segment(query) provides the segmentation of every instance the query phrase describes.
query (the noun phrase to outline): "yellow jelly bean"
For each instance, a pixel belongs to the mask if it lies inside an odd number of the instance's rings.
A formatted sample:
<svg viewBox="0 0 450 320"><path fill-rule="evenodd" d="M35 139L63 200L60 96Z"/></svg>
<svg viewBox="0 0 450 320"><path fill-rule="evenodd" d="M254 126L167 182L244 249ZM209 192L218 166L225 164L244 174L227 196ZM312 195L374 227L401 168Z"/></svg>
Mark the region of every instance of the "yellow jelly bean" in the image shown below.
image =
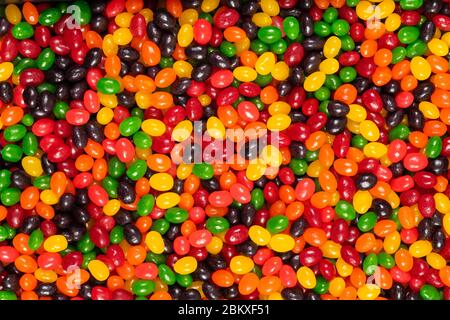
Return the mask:
<svg viewBox="0 0 450 320"><path fill-rule="evenodd" d="M259 13L255 13L252 17L252 21L255 25L259 27L270 26L272 23L272 19L267 13L261 12L257 12Z"/></svg>
<svg viewBox="0 0 450 320"><path fill-rule="evenodd" d="M366 157L372 157L378 159L385 155L387 152L387 146L381 143L377 142L371 142L367 144L363 147L363 152Z"/></svg>
<svg viewBox="0 0 450 320"><path fill-rule="evenodd" d="M425 256L432 252L432 245L430 241L426 240L418 240L410 245L409 250L410 254L414 257L416 258L420 258Z"/></svg>
<svg viewBox="0 0 450 320"><path fill-rule="evenodd" d="M193 32L193 26L190 24L185 24L180 27L180 28L177 35L177 39L178 43L181 47L185 47L189 46L192 42L194 37Z"/></svg>
<svg viewBox="0 0 450 320"><path fill-rule="evenodd" d="M254 159L249 162L249 163L246 169L246 176L249 180L254 181L258 180L260 178L265 174L267 167L265 163L262 160L258 159Z"/></svg>
<svg viewBox="0 0 450 320"><path fill-rule="evenodd" d="M445 267L446 266L446 262L445 258L441 255L437 253L433 252L431 252L426 256L426 260L429 265L433 268L439 270Z"/></svg>
<svg viewBox="0 0 450 320"><path fill-rule="evenodd" d="M366 119L367 115L366 109L363 107L357 104L350 104L349 107L349 113L347 114L347 118L350 120L357 122L361 122Z"/></svg>
<svg viewBox="0 0 450 320"><path fill-rule="evenodd" d="M21 161L23 169L24 169L27 174L33 177L38 177L42 175L43 174L43 170L42 166L41 161L39 158L32 156L25 156Z"/></svg>
<svg viewBox="0 0 450 320"><path fill-rule="evenodd" d="M398 231L394 231L386 236L383 242L383 247L385 252L389 254L393 254L397 251L400 246L401 241L401 237Z"/></svg>
<svg viewBox="0 0 450 320"><path fill-rule="evenodd" d="M152 231L148 232L145 238L145 242L150 251L156 254L160 254L164 252L164 242L162 237L161 234L155 231Z"/></svg>
<svg viewBox="0 0 450 320"><path fill-rule="evenodd" d="M142 130L146 133L151 136L156 137L163 135L166 130L166 125L161 121L157 119L148 119L144 121L143 121L141 125Z"/></svg>
<svg viewBox="0 0 450 320"><path fill-rule="evenodd" d="M277 16L279 13L280 12L280 8L277 1L273 0L261 0L260 5L263 12L266 13L271 16Z"/></svg>
<svg viewBox="0 0 450 320"><path fill-rule="evenodd" d="M0 81L5 81L9 79L11 77L14 67L13 63L9 62L2 62L4 63L0 63Z"/></svg>
<svg viewBox="0 0 450 320"><path fill-rule="evenodd" d="M378 140L380 136L380 132L376 124L372 121L369 120L365 120L360 123L359 129L362 136L366 139L373 142Z"/></svg>
<svg viewBox="0 0 450 320"><path fill-rule="evenodd" d="M5 12L6 18L8 21L10 23L14 25L19 23L21 21L22 17L21 11L20 10L18 6L14 4L8 4L5 9Z"/></svg>
<svg viewBox="0 0 450 320"><path fill-rule="evenodd" d="M443 219L443 223L444 229L448 235L449 233L450 235L450 216L449 214L445 214L447 215L444 215Z"/></svg>
<svg viewBox="0 0 450 320"><path fill-rule="evenodd" d="M307 175L311 177L317 178L320 174L325 168L319 160L314 160L316 161L311 162L307 169Z"/></svg>
<svg viewBox="0 0 450 320"><path fill-rule="evenodd" d="M295 246L295 242L294 238L289 235L285 234L277 234L272 236L269 245L272 250L276 252L288 252L292 250Z"/></svg>
<svg viewBox="0 0 450 320"><path fill-rule="evenodd" d="M282 101L276 101L271 104L268 109L270 115L283 114L289 114L291 110L291 106L287 103Z"/></svg>
<svg viewBox="0 0 450 320"><path fill-rule="evenodd" d="M68 242L66 238L62 235L53 235L49 237L44 241L44 249L48 252L58 252L62 251L66 249L68 245Z"/></svg>
<svg viewBox="0 0 450 320"><path fill-rule="evenodd" d="M192 172L193 166L193 164L189 164L181 163L177 168L177 178L181 180L185 180Z"/></svg>
<svg viewBox="0 0 450 320"><path fill-rule="evenodd" d="M433 197L435 201L436 207L436 209L440 212L444 214L449 214L450 212L450 201L448 197L445 194L441 193L435 193Z"/></svg>
<svg viewBox="0 0 450 320"><path fill-rule="evenodd" d="M120 209L120 201L116 199L110 199L103 208L103 211L105 215L110 216L114 216Z"/></svg>
<svg viewBox="0 0 450 320"><path fill-rule="evenodd" d="M233 257L230 262L230 268L233 273L240 275L248 273L254 268L254 263L252 259L248 257L242 255L238 255Z"/></svg>
<svg viewBox="0 0 450 320"><path fill-rule="evenodd" d="M381 291L380 287L374 284L364 284L364 285L359 288L358 287L357 294L358 298L362 300L372 300L376 299L379 295Z"/></svg>
<svg viewBox="0 0 450 320"><path fill-rule="evenodd" d="M119 28L113 32L113 40L115 44L120 45L126 45L130 43L133 38L133 36L129 28Z"/></svg>
<svg viewBox="0 0 450 320"><path fill-rule="evenodd" d="M116 24L120 27L124 28L128 28L130 25L131 21L134 15L128 12L122 12L117 15L114 20Z"/></svg>
<svg viewBox="0 0 450 320"><path fill-rule="evenodd" d="M379 3L375 9L375 13L377 14L377 18L381 19L385 19L386 18L394 12L395 8L395 2L392 0L384 0L380 4Z"/></svg>
<svg viewBox="0 0 450 320"><path fill-rule="evenodd" d="M414 75L416 79L421 81L425 80L429 78L431 74L431 67L427 60L422 57L416 56L411 61L410 66L412 74Z"/></svg>
<svg viewBox="0 0 450 320"><path fill-rule="evenodd" d="M98 96L100 101L100 104L106 107L111 108L115 108L118 104L117 96L116 95L106 94L97 93Z"/></svg>
<svg viewBox="0 0 450 320"><path fill-rule="evenodd" d="M151 176L149 180L150 184L151 187L156 190L161 191L166 191L171 190L174 184L174 181L171 175L167 173L156 173Z"/></svg>
<svg viewBox="0 0 450 320"><path fill-rule="evenodd" d="M361 1L357 4L356 8L356 12L357 16L363 20L367 20L371 18L375 13L375 8L377 7L368 1Z"/></svg>
<svg viewBox="0 0 450 320"><path fill-rule="evenodd" d="M445 42L449 48L450 46L450 32L446 32L446 33L442 35L441 40Z"/></svg>
<svg viewBox="0 0 450 320"><path fill-rule="evenodd" d="M332 279L329 284L329 293L333 296L337 298L340 297L345 289L345 283L344 279L340 277L335 277L337 278Z"/></svg>
<svg viewBox="0 0 450 320"><path fill-rule="evenodd" d="M208 118L206 126L209 136L215 139L221 140L225 138L225 136L226 130L224 125L220 120L220 119L214 116Z"/></svg>
<svg viewBox="0 0 450 320"><path fill-rule="evenodd" d="M236 48L236 55L239 56L245 51L249 49L251 44L250 39L246 37L246 38L240 41L234 43L234 44Z"/></svg>
<svg viewBox="0 0 450 320"><path fill-rule="evenodd" d="M139 108L144 109L148 109L150 106L151 108L151 98L152 94L150 92L146 92L140 91L135 94L135 101Z"/></svg>
<svg viewBox="0 0 450 320"><path fill-rule="evenodd" d="M172 208L173 207L177 205L180 201L180 196L176 193L172 192L168 192L160 195L156 198L156 204L159 208L164 209Z"/></svg>
<svg viewBox="0 0 450 320"><path fill-rule="evenodd" d="M40 268L39 268L35 270L34 275L38 281L45 283L52 283L56 281L58 277L57 273L55 271L51 270L47 270Z"/></svg>
<svg viewBox="0 0 450 320"><path fill-rule="evenodd" d="M88 269L93 277L97 280L100 281L104 281L108 278L110 274L109 270L107 266L103 261L95 259L95 260L90 261L88 264Z"/></svg>
<svg viewBox="0 0 450 320"><path fill-rule="evenodd" d="M179 60L181 61L177 61L173 64L173 68L177 76L177 77L181 78L185 77L186 78L191 78L191 74L193 69L192 65L185 61L183 61Z"/></svg>
<svg viewBox="0 0 450 320"><path fill-rule="evenodd" d="M306 77L303 85L305 90L309 92L313 92L316 91L321 88L324 83L326 79L326 76L324 72L320 71L317 71Z"/></svg>
<svg viewBox="0 0 450 320"><path fill-rule="evenodd" d="M271 236L270 232L266 229L262 227L257 225L254 225L250 227L249 232L249 236L252 241L259 246L265 246L270 242Z"/></svg>
<svg viewBox="0 0 450 320"><path fill-rule="evenodd" d="M440 113L438 107L432 103L427 101L423 101L419 103L419 109L423 114L425 118L430 119L438 119L440 115Z"/></svg>
<svg viewBox="0 0 450 320"><path fill-rule="evenodd" d="M59 202L59 197L51 190L44 190L40 193L40 197L41 201L48 205L53 205Z"/></svg>
<svg viewBox="0 0 450 320"><path fill-rule="evenodd" d="M98 112L96 116L97 122L102 125L105 125L109 123L113 120L114 115L114 111L110 108L106 107L102 107Z"/></svg>
<svg viewBox="0 0 450 320"><path fill-rule="evenodd" d="M336 262L336 267L338 274L342 277L346 277L350 276L353 271L353 266L346 262L341 258L338 258Z"/></svg>
<svg viewBox="0 0 450 320"><path fill-rule="evenodd" d="M339 52L342 44L340 39L339 38L335 36L330 36L326 41L323 48L323 52L325 57L328 58L333 58L338 55Z"/></svg>
<svg viewBox="0 0 450 320"><path fill-rule="evenodd" d="M179 274L184 275L190 274L190 273L194 272L197 268L197 261L194 257L190 256L186 256L176 261L174 265L174 271Z"/></svg>
<svg viewBox="0 0 450 320"><path fill-rule="evenodd" d="M280 292L274 292L272 293L268 296L267 300L283 300L283 298Z"/></svg>
<svg viewBox="0 0 450 320"><path fill-rule="evenodd" d="M443 40L434 38L435 39L433 39L427 43L429 49L434 55L441 56L445 56L448 54L449 50L449 46Z"/></svg>
<svg viewBox="0 0 450 320"><path fill-rule="evenodd" d="M385 23L385 27L388 32L393 32L398 29L401 25L401 16L396 13L392 13L386 18Z"/></svg>
<svg viewBox="0 0 450 320"><path fill-rule="evenodd" d="M327 240L325 243L320 246L320 250L321 250L323 255L325 258L336 259L340 257L341 256L340 252L342 247L342 245L331 240Z"/></svg>
<svg viewBox="0 0 450 320"><path fill-rule="evenodd" d="M213 236L210 241L205 248L208 252L209 253L213 255L220 253L223 247L223 241L219 238L215 236Z"/></svg>
<svg viewBox="0 0 450 320"><path fill-rule="evenodd" d="M270 52L265 52L258 58L255 64L255 69L259 75L268 75L274 69L276 62L276 57L274 53Z"/></svg>
<svg viewBox="0 0 450 320"><path fill-rule="evenodd" d="M118 46L116 42L115 43L114 38L112 34L107 34L103 39L102 48L104 55L108 57L109 56L117 55L118 51Z"/></svg>
<svg viewBox="0 0 450 320"><path fill-rule="evenodd" d="M204 95L200 95L198 98L199 101L202 106L206 106L210 105L211 101L211 97L210 97L206 94L202 94Z"/></svg>
<svg viewBox="0 0 450 320"><path fill-rule="evenodd" d="M245 82L250 82L255 80L257 76L257 72L252 68L247 66L242 66L235 68L233 71L233 75L238 81Z"/></svg>
<svg viewBox="0 0 450 320"><path fill-rule="evenodd" d="M390 204L392 208L396 208L398 207L400 203L400 199L396 192L392 191L388 193L385 200Z"/></svg>
<svg viewBox="0 0 450 320"><path fill-rule="evenodd" d="M267 128L272 131L281 131L287 129L291 123L291 119L288 115L284 114L278 114L270 117L267 122Z"/></svg>
<svg viewBox="0 0 450 320"><path fill-rule="evenodd" d="M201 9L202 11L207 13L212 11L216 9L218 6L220 2L220 0L203 0L201 5Z"/></svg>
<svg viewBox="0 0 450 320"><path fill-rule="evenodd" d="M178 20L180 25L189 24L193 25L198 19L198 13L196 9L190 8L191 9L187 9L182 12L181 15Z"/></svg>
<svg viewBox="0 0 450 320"><path fill-rule="evenodd" d="M313 271L308 267L304 266L303 266L298 269L298 270L296 274L300 285L306 289L313 289L316 285L316 278Z"/></svg>
<svg viewBox="0 0 450 320"><path fill-rule="evenodd" d="M372 196L369 191L365 190L358 190L355 194L353 198L353 206L356 212L360 213L361 214L366 213L370 208L372 204Z"/></svg>
<svg viewBox="0 0 450 320"><path fill-rule="evenodd" d="M187 120L183 120L176 125L172 132L172 139L177 142L181 142L189 138L193 130L193 126L191 121Z"/></svg>
<svg viewBox="0 0 450 320"><path fill-rule="evenodd" d="M336 73L339 69L339 63L336 59L332 58L328 58L321 62L319 66L319 70L328 75Z"/></svg>
<svg viewBox="0 0 450 320"><path fill-rule="evenodd" d="M271 73L272 77L277 80L279 81L283 81L287 79L289 76L289 67L284 61L280 61L275 64L274 68Z"/></svg>

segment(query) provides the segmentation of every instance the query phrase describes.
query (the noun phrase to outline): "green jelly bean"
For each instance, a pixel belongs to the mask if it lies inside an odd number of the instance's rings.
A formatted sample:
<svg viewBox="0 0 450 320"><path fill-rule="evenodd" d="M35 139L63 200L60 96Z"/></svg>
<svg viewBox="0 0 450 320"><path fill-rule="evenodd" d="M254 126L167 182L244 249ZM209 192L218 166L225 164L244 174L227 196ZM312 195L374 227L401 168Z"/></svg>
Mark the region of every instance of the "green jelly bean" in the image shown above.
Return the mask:
<svg viewBox="0 0 450 320"><path fill-rule="evenodd" d="M8 232L6 228L2 226L0 226L0 242L1 242L7 239L8 237Z"/></svg>
<svg viewBox="0 0 450 320"><path fill-rule="evenodd" d="M110 159L108 167L108 172L111 177L115 178L119 178L125 173L126 169L126 165L119 160L116 156L115 156Z"/></svg>
<svg viewBox="0 0 450 320"><path fill-rule="evenodd" d="M263 206L265 201L264 198L263 192L262 190L258 188L254 188L251 193L251 200L250 202L253 207L257 210L261 209Z"/></svg>
<svg viewBox="0 0 450 320"><path fill-rule="evenodd" d="M96 252L94 251L90 251L92 252L88 252L84 254L83 253L83 257L82 268L87 270L89 262L96 259Z"/></svg>
<svg viewBox="0 0 450 320"><path fill-rule="evenodd" d="M29 23L25 22L22 21L13 26L11 30L11 33L13 37L19 40L27 39L33 37L34 33L34 29L33 28Z"/></svg>
<svg viewBox="0 0 450 320"><path fill-rule="evenodd" d="M123 227L119 225L117 225L111 230L110 235L110 242L113 244L118 244L123 241L124 237L124 234Z"/></svg>
<svg viewBox="0 0 450 320"><path fill-rule="evenodd" d="M420 290L420 297L424 300L442 300L440 292L433 286L428 284L424 284Z"/></svg>
<svg viewBox="0 0 450 320"><path fill-rule="evenodd" d="M363 149L363 148L368 142L367 138L366 140L362 135L354 135L351 141L351 145L359 149Z"/></svg>
<svg viewBox="0 0 450 320"><path fill-rule="evenodd" d="M316 280L316 285L313 290L315 293L320 294L324 294L327 292L328 292L329 287L329 283L326 279L321 276L318 276Z"/></svg>
<svg viewBox="0 0 450 320"><path fill-rule="evenodd" d="M265 43L258 39L254 39L256 40L251 41L250 47L252 51L256 53L258 55L260 55L269 50L269 46Z"/></svg>
<svg viewBox="0 0 450 320"><path fill-rule="evenodd" d="M18 203L20 199L20 195L21 193L20 189L16 188L7 188L1 192L0 197L2 203L6 206L12 206Z"/></svg>
<svg viewBox="0 0 450 320"><path fill-rule="evenodd" d="M60 119L65 119L65 116L68 110L70 109L68 104L66 102L62 101L57 101L53 110L53 113L56 118L62 120Z"/></svg>
<svg viewBox="0 0 450 320"><path fill-rule="evenodd" d="M37 87L38 94L39 93L40 94L45 91L50 91L48 92L55 93L56 91L56 86L53 84L46 82L41 84Z"/></svg>
<svg viewBox="0 0 450 320"><path fill-rule="evenodd" d="M151 147L152 145L152 138L144 132L142 131L137 131L133 136L133 141L136 146L137 147L141 149L147 149Z"/></svg>
<svg viewBox="0 0 450 320"><path fill-rule="evenodd" d="M354 40L349 35L345 35L341 37L340 36L341 42L341 49L344 51L352 51L354 50L356 45L355 44Z"/></svg>
<svg viewBox="0 0 450 320"><path fill-rule="evenodd" d="M94 242L90 239L89 234L85 234L80 240L77 244L77 248L80 252L85 253L92 252L90 251L94 250L95 246Z"/></svg>
<svg viewBox="0 0 450 320"><path fill-rule="evenodd" d="M394 64L395 64L404 60L406 56L407 52L405 48L403 47L397 47L392 50L392 59L391 63Z"/></svg>
<svg viewBox="0 0 450 320"><path fill-rule="evenodd" d="M11 183L11 173L9 170L3 169L4 170L0 170L0 191L2 191L8 187Z"/></svg>
<svg viewBox="0 0 450 320"><path fill-rule="evenodd" d="M319 152L317 151L313 151L307 150L306 152L306 156L305 158L307 162L312 162L318 160Z"/></svg>
<svg viewBox="0 0 450 320"><path fill-rule="evenodd" d="M264 104L261 100L260 98L256 97L257 98L253 98L249 100L250 102L254 103L258 110L260 111L264 110L265 105Z"/></svg>
<svg viewBox="0 0 450 320"><path fill-rule="evenodd" d="M7 240L10 240L14 238L16 234L16 230L17 229L13 228L7 224L6 223L3 227L5 228L8 236L7 235Z"/></svg>
<svg viewBox="0 0 450 320"><path fill-rule="evenodd" d="M349 83L355 80L357 76L357 72L356 72L355 68L351 67L343 67L339 72L339 76L341 80L345 83Z"/></svg>
<svg viewBox="0 0 450 320"><path fill-rule="evenodd" d="M260 75L258 74L256 79L255 82L258 85L262 87L264 87L271 83L273 79L272 75L271 74L265 75Z"/></svg>
<svg viewBox="0 0 450 320"><path fill-rule="evenodd" d="M303 159L300 159L292 158L290 163L289 164L289 168L291 168L292 169L294 174L298 176L302 176L306 173L308 166L307 162Z"/></svg>
<svg viewBox="0 0 450 320"><path fill-rule="evenodd" d="M187 220L189 216L187 210L177 207L172 207L167 210L165 214L165 219L169 222L175 224L179 224Z"/></svg>
<svg viewBox="0 0 450 320"><path fill-rule="evenodd" d="M151 228L152 231L155 231L163 235L167 232L170 226L170 223L165 219L158 219L154 221Z"/></svg>
<svg viewBox="0 0 450 320"><path fill-rule="evenodd" d="M32 126L34 122L34 117L29 114L27 114L23 116L21 123L28 127Z"/></svg>
<svg viewBox="0 0 450 320"><path fill-rule="evenodd" d="M190 274L184 275L176 274L176 280L177 284L181 286L182 287L186 288L190 286L192 284L193 280L192 276Z"/></svg>
<svg viewBox="0 0 450 320"><path fill-rule="evenodd" d="M106 176L103 180L102 182L102 186L108 194L109 197L114 199L118 197L118 192L119 182L115 179L110 176Z"/></svg>
<svg viewBox="0 0 450 320"><path fill-rule="evenodd" d="M154 207L155 201L154 196L150 194L145 194L147 195L142 196L137 205L137 214L140 216L146 216L150 214Z"/></svg>
<svg viewBox="0 0 450 320"><path fill-rule="evenodd" d="M146 258L145 262L151 262L157 265L159 265L165 263L166 259L165 255L161 254L156 254L152 252L148 252Z"/></svg>
<svg viewBox="0 0 450 320"><path fill-rule="evenodd" d="M136 181L144 176L147 170L147 162L141 159L138 159L130 165L126 172L126 174L131 180Z"/></svg>
<svg viewBox="0 0 450 320"><path fill-rule="evenodd" d="M341 86L343 82L342 81L337 75L333 74L334 75L327 75L326 78L324 85L326 87L331 90L335 90L340 86Z"/></svg>
<svg viewBox="0 0 450 320"><path fill-rule="evenodd" d="M338 17L339 14L337 9L333 7L328 7L324 12L322 18L326 23L330 24L334 22Z"/></svg>
<svg viewBox="0 0 450 320"><path fill-rule="evenodd" d="M42 51L39 55L36 61L36 64L38 68L44 71L46 71L50 69L53 65L55 61L55 54L50 48L46 48L42 50Z"/></svg>
<svg viewBox="0 0 450 320"><path fill-rule="evenodd" d="M120 85L118 81L114 79L105 78L101 78L97 83L97 89L100 93L107 94L116 94L120 92Z"/></svg>
<svg viewBox="0 0 450 320"><path fill-rule="evenodd" d="M17 145L12 144L9 144L5 145L1 152L2 156L2 159L9 162L17 162L21 160L23 154L23 150Z"/></svg>
<svg viewBox="0 0 450 320"><path fill-rule="evenodd" d="M285 32L288 39L292 40L296 40L300 33L300 28L299 21L295 18L291 16L287 17L283 20L283 28Z"/></svg>
<svg viewBox="0 0 450 320"><path fill-rule="evenodd" d="M222 217L210 217L206 222L206 229L212 233L213 234L218 234L223 232L229 229L230 225L227 219L226 219Z"/></svg>
<svg viewBox="0 0 450 320"><path fill-rule="evenodd" d="M377 255L378 264L386 269L390 269L395 266L395 260L391 255L384 252L382 252Z"/></svg>
<svg viewBox="0 0 450 320"><path fill-rule="evenodd" d="M39 17L39 23L44 26L50 26L54 24L60 19L62 15L60 10L56 8L52 7L49 8L42 11Z"/></svg>
<svg viewBox="0 0 450 320"><path fill-rule="evenodd" d="M15 293L11 291L0 291L0 300L17 300L17 297Z"/></svg>
<svg viewBox="0 0 450 320"><path fill-rule="evenodd" d="M433 136L431 137L430 137L426 146L425 153L428 158L432 158L433 159L437 158L440 154L442 150L442 141L440 137L438 136Z"/></svg>
<svg viewBox="0 0 450 320"><path fill-rule="evenodd" d="M51 177L49 176L39 176L41 177L36 177L33 182L33 186L34 186L39 189L42 190L50 189L50 183Z"/></svg>
<svg viewBox="0 0 450 320"><path fill-rule="evenodd" d="M17 76L21 74L22 72L23 71L30 68L35 68L36 66L36 61L32 59L28 58L24 58L18 62L14 67L14 69L13 74Z"/></svg>
<svg viewBox="0 0 450 320"><path fill-rule="evenodd" d="M33 250L37 250L42 244L44 240L44 236L42 231L40 229L36 229L31 232L28 242L28 246Z"/></svg>
<svg viewBox="0 0 450 320"><path fill-rule="evenodd" d="M8 127L4 130L4 139L9 142L16 142L22 140L25 135L27 132L27 130L25 126L21 124L18 124Z"/></svg>
<svg viewBox="0 0 450 320"><path fill-rule="evenodd" d="M409 127L403 124L401 124L391 129L391 131L389 133L389 140L392 141L396 139L404 140L408 138L410 133L410 131Z"/></svg>
<svg viewBox="0 0 450 320"><path fill-rule="evenodd" d="M173 285L176 281L176 277L175 273L170 267L165 264L160 264L158 267L158 275L162 282L167 284L169 285Z"/></svg>
<svg viewBox="0 0 450 320"><path fill-rule="evenodd" d="M339 200L335 208L336 214L343 219L347 221L355 219L356 215L355 209L353 207L350 203L344 200Z"/></svg>
<svg viewBox="0 0 450 320"><path fill-rule="evenodd" d="M348 34L350 30L350 26L348 22L346 20L342 19L338 19L334 21L331 26L331 31L337 36L343 36Z"/></svg>
<svg viewBox="0 0 450 320"><path fill-rule="evenodd" d="M282 38L282 34L281 31L278 27L272 26L264 26L258 30L257 37L263 42L267 44L271 44L276 42Z"/></svg>
<svg viewBox="0 0 450 320"><path fill-rule="evenodd" d="M146 280L138 279L134 281L133 282L131 288L132 293L136 295L145 296L147 296L151 294L155 289L155 283L150 280Z"/></svg>
<svg viewBox="0 0 450 320"><path fill-rule="evenodd" d="M400 28L397 35L400 42L404 44L410 44L417 40L418 39L420 35L420 31L417 27L411 26L405 26L401 28Z"/></svg>
<svg viewBox="0 0 450 320"><path fill-rule="evenodd" d="M270 45L270 50L274 53L278 55L284 54L288 46L287 45L286 41L282 39L280 39L280 40ZM280 59L278 60L282 60L284 59Z"/></svg>
<svg viewBox="0 0 450 320"><path fill-rule="evenodd" d="M125 137L131 136L137 132L139 131L142 122L140 118L133 116L128 118L127 118L121 122L119 126L119 130L122 136L127 136Z"/></svg>
<svg viewBox="0 0 450 320"><path fill-rule="evenodd" d="M367 276L372 275L376 272L378 264L378 259L376 254L374 253L370 253L364 258L363 265L363 270Z"/></svg>
<svg viewBox="0 0 450 320"><path fill-rule="evenodd" d="M315 22L313 27L314 31L315 34L321 37L325 37L331 34L332 30L331 31L331 26L327 23L323 21L317 21L319 22Z"/></svg>
<svg viewBox="0 0 450 320"><path fill-rule="evenodd" d="M270 233L275 234L283 231L287 228L289 224L289 220L286 216L278 215L271 218L267 221L266 228Z"/></svg>
<svg viewBox="0 0 450 320"><path fill-rule="evenodd" d="M349 7L356 7L360 1L361 0L346 0L346 5Z"/></svg>
<svg viewBox="0 0 450 320"><path fill-rule="evenodd" d="M428 51L428 47L426 43L423 41L419 39L414 42L408 45L406 49L406 55L408 58L412 58L418 56L423 56Z"/></svg>
<svg viewBox="0 0 450 320"><path fill-rule="evenodd" d="M400 5L401 9L406 10L415 10L420 8L423 4L423 0L400 0Z"/></svg>
<svg viewBox="0 0 450 320"><path fill-rule="evenodd" d="M174 59L171 57L161 57L160 64L159 62L159 67L163 69L164 68L170 68L172 67L174 63Z"/></svg>
<svg viewBox="0 0 450 320"><path fill-rule="evenodd" d="M323 86L322 87L318 89L318 90L314 92L314 97L318 100L322 102L323 101L328 100L330 99L331 93L330 91L327 87Z"/></svg>
<svg viewBox="0 0 450 320"><path fill-rule="evenodd" d="M136 107L131 110L131 116L132 116L138 117L142 121L144 118L144 111L141 109L137 107Z"/></svg>
<svg viewBox="0 0 450 320"><path fill-rule="evenodd" d="M22 149L25 155L30 156L34 155L37 153L38 147L38 141L36 136L31 132L27 132L23 138L22 141Z"/></svg>
<svg viewBox="0 0 450 320"><path fill-rule="evenodd" d="M375 225L377 222L377 215L373 212L370 211L360 216L357 223L358 229L362 232L367 232L373 229Z"/></svg>
<svg viewBox="0 0 450 320"><path fill-rule="evenodd" d="M220 45L219 47L219 51L227 57L230 58L236 55L237 49L233 44L227 41L223 41Z"/></svg>
<svg viewBox="0 0 450 320"><path fill-rule="evenodd" d="M211 164L205 163L195 163L193 167L192 173L199 178L205 180L211 179L214 175L214 169Z"/></svg>
<svg viewBox="0 0 450 320"><path fill-rule="evenodd" d="M67 9L67 13L71 14L75 13L79 13L78 14L74 14L76 24L77 23L83 26L83 25L87 25L91 21L92 13L91 8L88 2L84 0L78 0L73 3L73 5L78 7L79 11L70 6Z"/></svg>

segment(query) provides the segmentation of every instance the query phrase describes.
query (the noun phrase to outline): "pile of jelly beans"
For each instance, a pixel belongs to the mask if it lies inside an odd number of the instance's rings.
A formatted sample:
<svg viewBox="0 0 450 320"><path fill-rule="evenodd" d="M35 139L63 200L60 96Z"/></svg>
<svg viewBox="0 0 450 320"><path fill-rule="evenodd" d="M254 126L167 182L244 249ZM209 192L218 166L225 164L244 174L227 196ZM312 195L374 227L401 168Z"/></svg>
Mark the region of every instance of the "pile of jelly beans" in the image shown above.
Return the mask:
<svg viewBox="0 0 450 320"><path fill-rule="evenodd" d="M109 0L79 0L70 2L8 4L0 7L0 300L116 299L120 300L201 299L299 300L338 299L450 300L450 189L449 180L450 134L450 0ZM230 163L208 158L188 162L199 147L217 148L227 142L243 146L232 154ZM241 132L267 132L263 135L229 136L229 130ZM262 150L254 147L256 139L267 141Z"/></svg>

